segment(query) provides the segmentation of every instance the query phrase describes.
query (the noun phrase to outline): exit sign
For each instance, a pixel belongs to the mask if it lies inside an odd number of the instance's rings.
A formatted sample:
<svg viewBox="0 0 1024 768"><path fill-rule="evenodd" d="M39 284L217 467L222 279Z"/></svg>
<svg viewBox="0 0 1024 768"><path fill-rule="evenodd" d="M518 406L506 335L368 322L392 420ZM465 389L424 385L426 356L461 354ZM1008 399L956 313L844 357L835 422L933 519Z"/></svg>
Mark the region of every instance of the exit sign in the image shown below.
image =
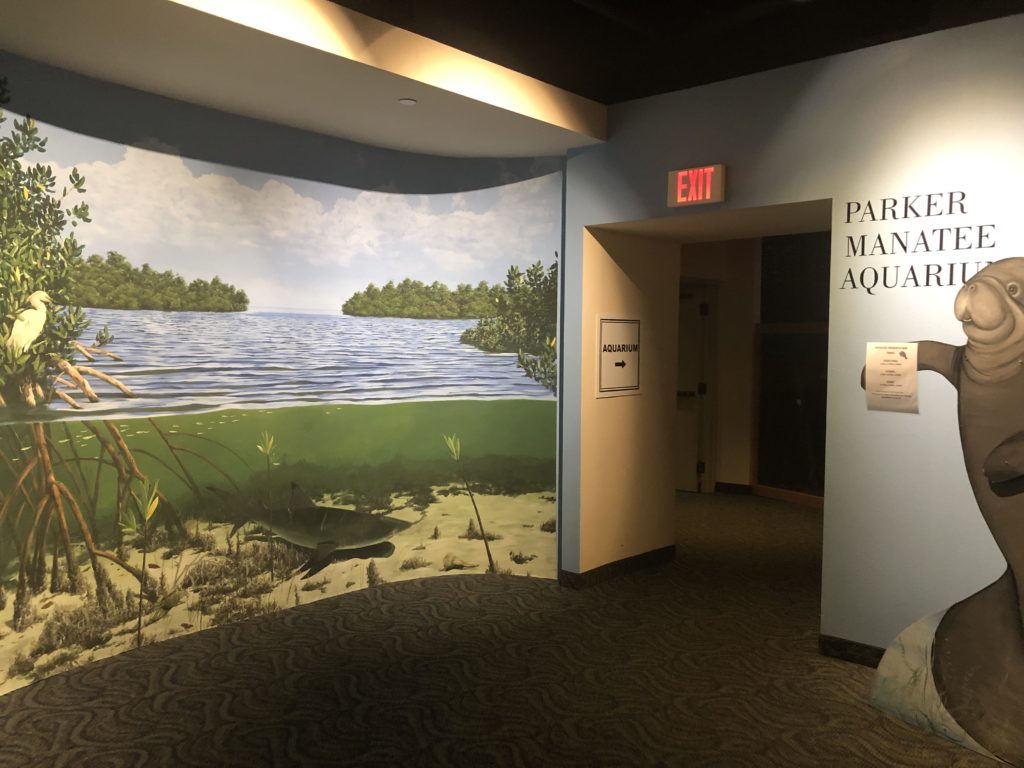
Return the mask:
<svg viewBox="0 0 1024 768"><path fill-rule="evenodd" d="M712 165L673 171L668 174L668 207L675 207L718 202L723 201L725 196L725 168L723 164Z"/></svg>

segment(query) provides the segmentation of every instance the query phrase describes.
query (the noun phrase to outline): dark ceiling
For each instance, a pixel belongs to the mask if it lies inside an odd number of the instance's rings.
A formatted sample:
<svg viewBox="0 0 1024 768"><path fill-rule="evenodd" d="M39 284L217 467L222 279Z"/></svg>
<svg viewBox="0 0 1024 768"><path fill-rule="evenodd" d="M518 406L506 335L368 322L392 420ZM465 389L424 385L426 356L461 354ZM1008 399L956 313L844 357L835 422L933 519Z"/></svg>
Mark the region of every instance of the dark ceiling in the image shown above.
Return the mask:
<svg viewBox="0 0 1024 768"><path fill-rule="evenodd" d="M965 24L1024 12L1024 0L721 0L653 2L630 0L333 0L340 5L454 47L605 104L681 89Z"/></svg>

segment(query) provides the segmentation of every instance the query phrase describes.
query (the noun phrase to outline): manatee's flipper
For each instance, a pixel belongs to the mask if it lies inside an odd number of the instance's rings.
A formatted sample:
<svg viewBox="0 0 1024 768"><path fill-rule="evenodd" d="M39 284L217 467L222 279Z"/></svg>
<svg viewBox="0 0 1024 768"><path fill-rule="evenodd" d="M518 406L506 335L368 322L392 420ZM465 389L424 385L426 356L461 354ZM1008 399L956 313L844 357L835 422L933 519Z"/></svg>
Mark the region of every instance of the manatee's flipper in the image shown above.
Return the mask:
<svg viewBox="0 0 1024 768"><path fill-rule="evenodd" d="M1020 432L1006 439L991 452L984 462L983 472L992 490L996 495L1004 497L1018 494L1024 492L1024 432Z"/></svg>
<svg viewBox="0 0 1024 768"><path fill-rule="evenodd" d="M303 580L317 573L328 565L333 561L333 555L337 548L337 542L333 541L323 541L318 543L317 548L304 565L300 567L299 572L305 572Z"/></svg>
<svg viewBox="0 0 1024 768"><path fill-rule="evenodd" d="M321 544L316 553L298 570L305 573L303 580L314 575L333 562L353 559L386 558L391 556L395 550L394 544L390 542L382 542L362 547L346 549L334 549L332 543L328 542L333 548L329 551L321 557Z"/></svg>
<svg viewBox="0 0 1024 768"><path fill-rule="evenodd" d="M929 370L937 372L942 375L956 387L958 378L957 373L963 348L939 342L931 341L918 341L918 359L917 370L922 371ZM860 375L860 385L862 389L866 389L866 366L863 366Z"/></svg>
<svg viewBox="0 0 1024 768"><path fill-rule="evenodd" d="M333 559L337 560L380 558L381 559L389 557L394 554L395 548L394 544L388 541L385 541L374 544L356 548L338 550Z"/></svg>
<svg viewBox="0 0 1024 768"><path fill-rule="evenodd" d="M937 372L949 381L955 387L959 387L959 370L964 348L935 341L918 341L918 371L928 370Z"/></svg>

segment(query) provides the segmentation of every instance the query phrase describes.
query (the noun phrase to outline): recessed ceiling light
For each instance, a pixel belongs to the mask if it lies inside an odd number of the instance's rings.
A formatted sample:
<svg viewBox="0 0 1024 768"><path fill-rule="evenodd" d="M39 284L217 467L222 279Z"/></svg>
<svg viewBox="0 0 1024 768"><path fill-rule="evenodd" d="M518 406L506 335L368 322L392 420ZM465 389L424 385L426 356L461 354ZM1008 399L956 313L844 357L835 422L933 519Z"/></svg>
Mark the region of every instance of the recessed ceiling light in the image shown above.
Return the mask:
<svg viewBox="0 0 1024 768"><path fill-rule="evenodd" d="M413 106L417 104L417 99L408 97L398 98L398 103L404 106Z"/></svg>

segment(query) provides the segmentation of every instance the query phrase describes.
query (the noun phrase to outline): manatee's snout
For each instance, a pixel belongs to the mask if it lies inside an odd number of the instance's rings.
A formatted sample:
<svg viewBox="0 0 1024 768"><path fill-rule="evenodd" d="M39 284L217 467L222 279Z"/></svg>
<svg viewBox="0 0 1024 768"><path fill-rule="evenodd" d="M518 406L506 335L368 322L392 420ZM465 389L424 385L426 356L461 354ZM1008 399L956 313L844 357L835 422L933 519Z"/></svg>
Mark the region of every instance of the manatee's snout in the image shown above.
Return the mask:
<svg viewBox="0 0 1024 768"><path fill-rule="evenodd" d="M999 327L1007 318L1006 290L999 280L982 276L977 276L961 288L957 295L954 306L955 316L965 325L970 324L982 330L990 330Z"/></svg>

